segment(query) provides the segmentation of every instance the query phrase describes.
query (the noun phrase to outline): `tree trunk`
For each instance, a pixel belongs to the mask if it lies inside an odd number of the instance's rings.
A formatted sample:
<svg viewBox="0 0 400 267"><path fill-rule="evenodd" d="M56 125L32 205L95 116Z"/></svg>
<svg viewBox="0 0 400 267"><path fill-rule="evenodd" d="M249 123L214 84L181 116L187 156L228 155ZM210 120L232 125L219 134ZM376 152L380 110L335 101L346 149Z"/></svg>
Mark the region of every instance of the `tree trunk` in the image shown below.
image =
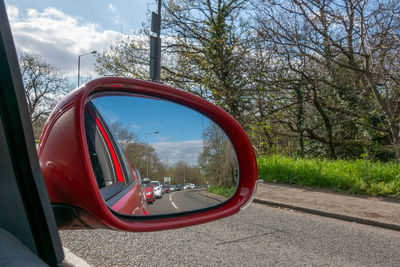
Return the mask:
<svg viewBox="0 0 400 267"><path fill-rule="evenodd" d="M315 88L313 88L313 101L314 105L321 116L324 122L325 128L327 132L326 134L328 146L329 154L330 159L337 159L333 137L333 129L332 125L328 116L323 109L318 100L317 95Z"/></svg>

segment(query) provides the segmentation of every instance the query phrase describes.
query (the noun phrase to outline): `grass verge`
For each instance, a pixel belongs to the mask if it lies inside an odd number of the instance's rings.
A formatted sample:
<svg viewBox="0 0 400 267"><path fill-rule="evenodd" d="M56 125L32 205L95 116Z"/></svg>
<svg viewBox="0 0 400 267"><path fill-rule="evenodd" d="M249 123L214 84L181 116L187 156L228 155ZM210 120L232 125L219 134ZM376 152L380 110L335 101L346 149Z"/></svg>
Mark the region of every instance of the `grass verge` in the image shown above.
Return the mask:
<svg viewBox="0 0 400 267"><path fill-rule="evenodd" d="M211 193L217 194L228 198L228 197L232 196L235 191L236 188L234 187L216 186L212 186L208 187L207 191Z"/></svg>
<svg viewBox="0 0 400 267"><path fill-rule="evenodd" d="M259 177L263 179L267 182L274 182L307 186L318 188L326 188L341 192L345 192L355 194L366 194L382 196L388 196L400 198L400 164L393 162L384 163L380 162L373 162L361 159L357 160L334 160L295 158L279 155L272 155L270 156L263 156L258 158Z"/></svg>

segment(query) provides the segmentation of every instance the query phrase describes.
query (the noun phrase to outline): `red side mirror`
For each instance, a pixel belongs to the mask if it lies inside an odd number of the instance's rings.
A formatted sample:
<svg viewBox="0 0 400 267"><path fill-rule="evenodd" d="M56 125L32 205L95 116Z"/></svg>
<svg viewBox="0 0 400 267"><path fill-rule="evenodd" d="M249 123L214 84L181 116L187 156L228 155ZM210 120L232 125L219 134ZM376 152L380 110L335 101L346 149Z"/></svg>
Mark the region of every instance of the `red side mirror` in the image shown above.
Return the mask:
<svg viewBox="0 0 400 267"><path fill-rule="evenodd" d="M255 155L250 142L241 126L227 113L220 108L201 98L185 92L160 84L144 81L122 78L109 77L94 80L77 89L72 92L56 106L45 125L39 144L38 151L41 167L50 198L54 208L59 227L64 229L85 228L108 228L131 231L154 231L188 226L211 221L231 215L239 211L241 207L250 201L255 189L255 185L257 178L257 167ZM178 213L152 215L150 205L150 216L147 208L142 190L139 191L140 185L132 169L136 167L131 159L126 162L131 174L124 173L124 184L131 180L125 176L132 175L134 181L131 186L125 185L117 192L116 185L107 186L108 176L103 178L104 185L100 186L99 177L106 172L106 157L99 156L99 150L91 149L89 137L89 131L85 110L89 101L97 97L115 96L124 95L149 99L156 99L178 104L205 116L225 132L236 154L238 177L236 190L230 198L220 204ZM111 133L107 133L115 149L116 156L124 166L123 153L119 153L120 147ZM204 190L205 186L198 186L199 189L192 189L182 190L182 194L187 194L196 190ZM115 163L111 163L110 174L115 170ZM104 119L104 132L108 132L106 119ZM95 140L92 145L96 148L100 142ZM109 194L109 198L105 198L105 194ZM97 158L93 159L95 153ZM133 192L138 192L135 196Z"/></svg>

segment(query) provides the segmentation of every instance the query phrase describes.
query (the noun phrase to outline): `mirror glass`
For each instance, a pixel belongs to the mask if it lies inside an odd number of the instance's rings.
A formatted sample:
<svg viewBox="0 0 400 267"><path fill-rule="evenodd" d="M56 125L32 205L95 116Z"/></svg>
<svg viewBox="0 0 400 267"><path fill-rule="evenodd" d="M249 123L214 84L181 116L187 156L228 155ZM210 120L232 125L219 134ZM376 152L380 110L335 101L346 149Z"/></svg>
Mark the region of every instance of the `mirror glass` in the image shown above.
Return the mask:
<svg viewBox="0 0 400 267"><path fill-rule="evenodd" d="M230 198L235 191L238 183L238 166L235 151L228 137L218 125L204 115L187 107L164 100L137 95L119 94L115 95L95 95L88 99L85 108L85 127L88 149L94 174L101 193L108 206L117 212L129 215L154 215L178 213L201 209L220 204Z"/></svg>

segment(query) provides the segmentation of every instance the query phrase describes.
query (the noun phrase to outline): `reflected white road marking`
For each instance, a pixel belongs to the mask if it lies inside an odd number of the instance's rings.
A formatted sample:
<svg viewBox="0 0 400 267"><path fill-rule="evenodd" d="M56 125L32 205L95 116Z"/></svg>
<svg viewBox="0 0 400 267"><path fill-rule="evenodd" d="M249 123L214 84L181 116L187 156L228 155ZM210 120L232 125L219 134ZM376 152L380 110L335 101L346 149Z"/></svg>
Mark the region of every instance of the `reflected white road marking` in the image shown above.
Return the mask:
<svg viewBox="0 0 400 267"><path fill-rule="evenodd" d="M179 209L178 208L172 200L172 196L177 192L172 193L169 197L169 199L171 203L174 207L175 209Z"/></svg>

